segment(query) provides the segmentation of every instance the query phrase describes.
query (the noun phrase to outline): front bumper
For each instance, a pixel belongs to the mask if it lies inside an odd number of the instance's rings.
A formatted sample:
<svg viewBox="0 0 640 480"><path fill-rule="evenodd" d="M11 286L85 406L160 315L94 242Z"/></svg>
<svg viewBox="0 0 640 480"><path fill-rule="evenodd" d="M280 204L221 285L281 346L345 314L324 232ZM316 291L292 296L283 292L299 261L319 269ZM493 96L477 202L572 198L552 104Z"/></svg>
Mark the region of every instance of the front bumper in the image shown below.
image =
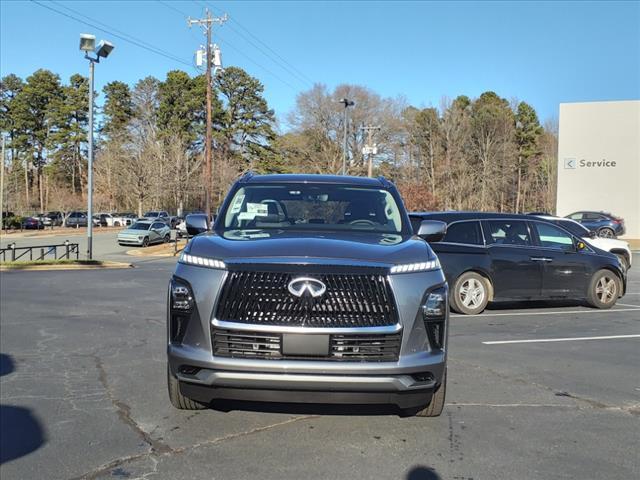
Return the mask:
<svg viewBox="0 0 640 480"><path fill-rule="evenodd" d="M142 245L143 241L136 238L126 238L128 237L122 238L118 237L117 239L118 243L122 244L140 246Z"/></svg>
<svg viewBox="0 0 640 480"><path fill-rule="evenodd" d="M256 360L216 357L186 346L168 345L168 358L171 371L180 381L182 394L205 403L218 399L312 403L365 403L394 404L403 409L428 403L432 393L443 377L446 359L445 352L421 352L400 357L398 362L340 362L309 360ZM200 369L192 373L183 371L186 367Z"/></svg>

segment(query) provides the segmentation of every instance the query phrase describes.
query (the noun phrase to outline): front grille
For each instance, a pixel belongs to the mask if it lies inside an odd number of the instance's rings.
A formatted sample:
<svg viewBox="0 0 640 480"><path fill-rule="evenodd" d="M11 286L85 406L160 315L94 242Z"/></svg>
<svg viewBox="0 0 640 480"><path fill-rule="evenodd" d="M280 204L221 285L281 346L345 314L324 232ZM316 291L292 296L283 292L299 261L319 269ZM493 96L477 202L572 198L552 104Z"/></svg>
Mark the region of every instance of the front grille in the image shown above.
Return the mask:
<svg viewBox="0 0 640 480"><path fill-rule="evenodd" d="M392 291L385 275L380 272L355 274L339 273L322 273L307 275L294 273L276 272L230 271L223 287L216 311L216 318L225 321L266 325L322 327L366 327L394 325L398 323L398 317ZM310 276L323 282L326 286L326 291L320 298L297 297L291 294L287 288L290 281L298 276Z"/></svg>
<svg viewBox="0 0 640 480"><path fill-rule="evenodd" d="M328 357L311 357L282 355L282 334L278 333L245 331L213 328L212 332L213 356L237 358L270 359L294 359L344 361L398 361L401 342L401 332L390 334L330 334Z"/></svg>

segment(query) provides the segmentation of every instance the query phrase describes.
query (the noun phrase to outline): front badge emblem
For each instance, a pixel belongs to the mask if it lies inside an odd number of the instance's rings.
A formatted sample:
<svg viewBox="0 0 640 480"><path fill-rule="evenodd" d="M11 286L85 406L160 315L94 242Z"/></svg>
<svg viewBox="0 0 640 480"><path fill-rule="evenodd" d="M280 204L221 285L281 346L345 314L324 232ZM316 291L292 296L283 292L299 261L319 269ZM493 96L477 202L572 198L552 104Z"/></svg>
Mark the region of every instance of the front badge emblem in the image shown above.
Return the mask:
<svg viewBox="0 0 640 480"><path fill-rule="evenodd" d="M299 297L309 296L313 298L317 298L323 295L326 291L326 285L321 281L317 279L308 277L298 277L291 280L288 285L288 291L293 295Z"/></svg>

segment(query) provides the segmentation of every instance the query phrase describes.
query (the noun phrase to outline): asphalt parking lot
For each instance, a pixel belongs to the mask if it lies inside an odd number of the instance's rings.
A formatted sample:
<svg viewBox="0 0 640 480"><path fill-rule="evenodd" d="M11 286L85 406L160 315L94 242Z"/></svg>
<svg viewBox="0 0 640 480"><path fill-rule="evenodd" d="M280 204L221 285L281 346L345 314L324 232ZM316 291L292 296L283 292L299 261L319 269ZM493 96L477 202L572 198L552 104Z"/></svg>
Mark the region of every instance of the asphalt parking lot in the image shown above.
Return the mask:
<svg viewBox="0 0 640 480"><path fill-rule="evenodd" d="M401 418L388 409L254 404L222 404L206 411L186 412L174 410L167 400L165 377L165 292L173 260L146 260L129 270L0 273L0 387L1 421L0 476L4 479L134 479L359 478L374 479L640 479L640 258L637 254L630 275L628 295L611 311L592 310L576 303L497 306L476 317L451 317L448 397L444 414L437 419Z"/></svg>

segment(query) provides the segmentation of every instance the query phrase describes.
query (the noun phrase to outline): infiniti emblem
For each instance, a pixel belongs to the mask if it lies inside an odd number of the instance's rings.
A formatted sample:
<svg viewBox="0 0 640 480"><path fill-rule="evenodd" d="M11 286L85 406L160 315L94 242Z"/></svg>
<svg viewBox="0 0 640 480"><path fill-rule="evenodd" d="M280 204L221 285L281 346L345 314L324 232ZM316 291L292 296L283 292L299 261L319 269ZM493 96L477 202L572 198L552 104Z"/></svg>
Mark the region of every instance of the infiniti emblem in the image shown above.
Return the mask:
<svg viewBox="0 0 640 480"><path fill-rule="evenodd" d="M321 281L317 279L308 277L298 277L291 280L288 285L288 291L293 295L298 297L309 296L316 298L322 296L326 291L326 285Z"/></svg>

